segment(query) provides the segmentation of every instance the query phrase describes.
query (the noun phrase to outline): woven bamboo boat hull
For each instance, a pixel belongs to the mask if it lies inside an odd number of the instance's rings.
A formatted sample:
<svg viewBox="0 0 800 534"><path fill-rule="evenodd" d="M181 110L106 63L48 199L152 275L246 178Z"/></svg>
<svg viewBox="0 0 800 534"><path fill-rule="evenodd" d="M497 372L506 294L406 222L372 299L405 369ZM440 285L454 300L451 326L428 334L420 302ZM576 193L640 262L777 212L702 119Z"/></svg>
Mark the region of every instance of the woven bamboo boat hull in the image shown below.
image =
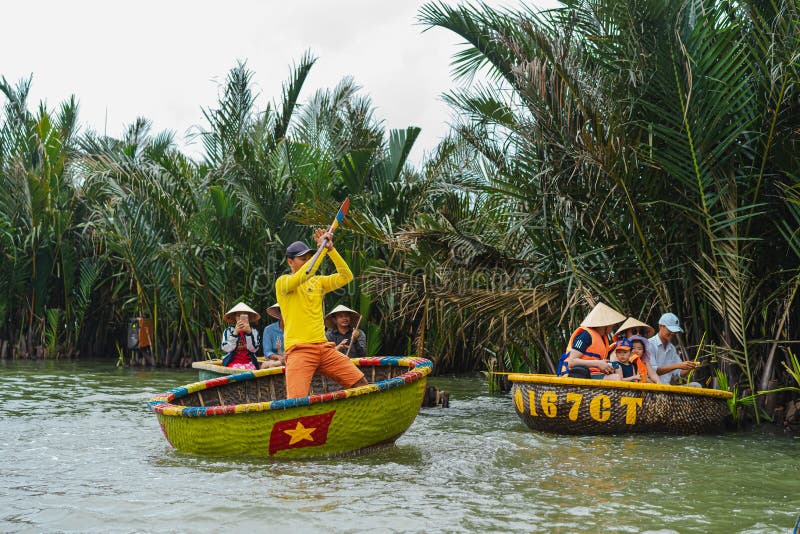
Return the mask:
<svg viewBox="0 0 800 534"><path fill-rule="evenodd" d="M214 359L212 360L198 361L192 363L192 368L197 369L199 374L198 378L201 381L242 373L242 369L228 367L222 366L222 359ZM266 360L262 357L259 357L257 361L262 362Z"/></svg>
<svg viewBox="0 0 800 534"><path fill-rule="evenodd" d="M512 396L516 412L525 424L532 429L565 434L609 434L655 432L678 434L715 433L723 430L726 416L730 413L726 402L733 397L730 392L689 387L634 383L617 381L582 379L531 374L511 374L508 379L513 383Z"/></svg>
<svg viewBox="0 0 800 534"><path fill-rule="evenodd" d="M296 399L285 399L284 368L265 369L225 376L172 389L150 400L147 405L156 415L164 435L173 447L182 452L205 455L234 455L282 458L302 458L346 455L394 442L413 422L420 408L428 375L432 369L432 362L422 358L375 357L352 360L364 373L370 385L343 390L335 382L318 375L313 378L310 396Z"/></svg>

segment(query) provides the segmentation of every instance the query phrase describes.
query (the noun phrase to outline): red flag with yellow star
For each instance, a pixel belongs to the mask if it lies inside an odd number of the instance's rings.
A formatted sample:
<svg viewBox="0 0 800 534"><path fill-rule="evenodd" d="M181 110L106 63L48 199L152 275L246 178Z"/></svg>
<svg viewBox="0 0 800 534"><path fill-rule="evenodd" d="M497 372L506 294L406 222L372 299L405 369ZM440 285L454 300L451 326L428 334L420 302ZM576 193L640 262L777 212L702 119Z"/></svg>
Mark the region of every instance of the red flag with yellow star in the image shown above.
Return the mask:
<svg viewBox="0 0 800 534"><path fill-rule="evenodd" d="M335 410L317 415L307 416L276 422L272 428L269 445L269 454L272 455L281 450L323 445L326 441L329 427L335 413Z"/></svg>

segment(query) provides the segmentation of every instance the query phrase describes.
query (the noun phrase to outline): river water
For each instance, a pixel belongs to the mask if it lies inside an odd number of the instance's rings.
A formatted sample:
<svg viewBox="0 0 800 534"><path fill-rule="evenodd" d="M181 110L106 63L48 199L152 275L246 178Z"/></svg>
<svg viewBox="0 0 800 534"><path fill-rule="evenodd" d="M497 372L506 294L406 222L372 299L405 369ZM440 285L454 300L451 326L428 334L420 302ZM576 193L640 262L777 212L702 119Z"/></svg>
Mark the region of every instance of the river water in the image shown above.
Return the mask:
<svg viewBox="0 0 800 534"><path fill-rule="evenodd" d="M234 458L205 458L172 451L144 402L156 393L197 379L193 371L117 369L110 363L0 362L0 532L303 532L377 531L382 532L483 532L487 531L560 532L789 532L800 514L800 439L758 431L711 436L635 436L567 437L532 432L518 420L509 395L489 395L481 378L430 378L429 383L450 392L451 408L425 408L397 445L353 458L287 462Z"/></svg>

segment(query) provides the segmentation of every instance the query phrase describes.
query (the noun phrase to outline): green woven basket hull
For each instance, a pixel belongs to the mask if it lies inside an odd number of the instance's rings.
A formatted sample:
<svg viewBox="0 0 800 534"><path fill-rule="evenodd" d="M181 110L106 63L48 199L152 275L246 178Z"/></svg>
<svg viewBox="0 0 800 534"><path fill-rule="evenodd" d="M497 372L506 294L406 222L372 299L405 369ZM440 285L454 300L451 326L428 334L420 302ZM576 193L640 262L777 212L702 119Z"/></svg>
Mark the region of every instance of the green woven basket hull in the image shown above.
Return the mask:
<svg viewBox="0 0 800 534"><path fill-rule="evenodd" d="M431 366L430 361L419 358L365 358L356 360L368 379L378 377L376 384L345 390L321 377L315 377L312 387L316 394L302 399L280 400L284 395L283 368L263 370L222 377L174 389L151 400L149 404L156 415L166 438L175 449L191 454L261 456L287 459L345 455L394 442L413 422L420 408ZM250 402L236 402L246 398Z"/></svg>
<svg viewBox="0 0 800 534"><path fill-rule="evenodd" d="M541 375L511 374L508 379L512 382L512 397L517 414L526 425L532 429L565 434L608 434L658 432L678 434L714 433L724 430L726 417L730 414L726 401L733 397L730 392L686 387L570 378Z"/></svg>
<svg viewBox="0 0 800 534"><path fill-rule="evenodd" d="M407 386L384 392L356 397L337 402L335 408L325 403L274 411L237 414L226 417L196 418L173 417L157 415L169 442L178 450L189 453L208 455L246 455L269 456L271 435L275 423L335 411L327 433L325 444L276 451L272 456L279 458L297 458L339 455L395 441L411 425L419 410L425 386L424 379Z"/></svg>

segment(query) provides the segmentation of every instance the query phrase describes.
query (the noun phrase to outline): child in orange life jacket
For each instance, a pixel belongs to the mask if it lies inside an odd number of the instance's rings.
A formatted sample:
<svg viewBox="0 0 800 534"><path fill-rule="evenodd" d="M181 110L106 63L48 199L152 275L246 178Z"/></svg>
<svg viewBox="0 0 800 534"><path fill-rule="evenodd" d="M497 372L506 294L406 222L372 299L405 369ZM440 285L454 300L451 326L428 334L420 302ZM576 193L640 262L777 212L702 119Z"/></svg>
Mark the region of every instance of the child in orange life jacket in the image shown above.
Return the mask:
<svg viewBox="0 0 800 534"><path fill-rule="evenodd" d="M642 336L635 335L628 338L632 345L630 353L631 354L630 358L632 362L643 362L645 371L646 371L647 380L641 380L644 382L656 383L657 384L661 383L658 375L650 363L650 359L648 350L649 344L648 340Z"/></svg>
<svg viewBox="0 0 800 534"><path fill-rule="evenodd" d="M631 361L631 351L632 345L631 341L626 338L622 338L617 342L614 354L611 360L611 365L615 368L615 372L605 377L605 379L627 381L646 381L647 371L643 362L637 357L635 361Z"/></svg>

